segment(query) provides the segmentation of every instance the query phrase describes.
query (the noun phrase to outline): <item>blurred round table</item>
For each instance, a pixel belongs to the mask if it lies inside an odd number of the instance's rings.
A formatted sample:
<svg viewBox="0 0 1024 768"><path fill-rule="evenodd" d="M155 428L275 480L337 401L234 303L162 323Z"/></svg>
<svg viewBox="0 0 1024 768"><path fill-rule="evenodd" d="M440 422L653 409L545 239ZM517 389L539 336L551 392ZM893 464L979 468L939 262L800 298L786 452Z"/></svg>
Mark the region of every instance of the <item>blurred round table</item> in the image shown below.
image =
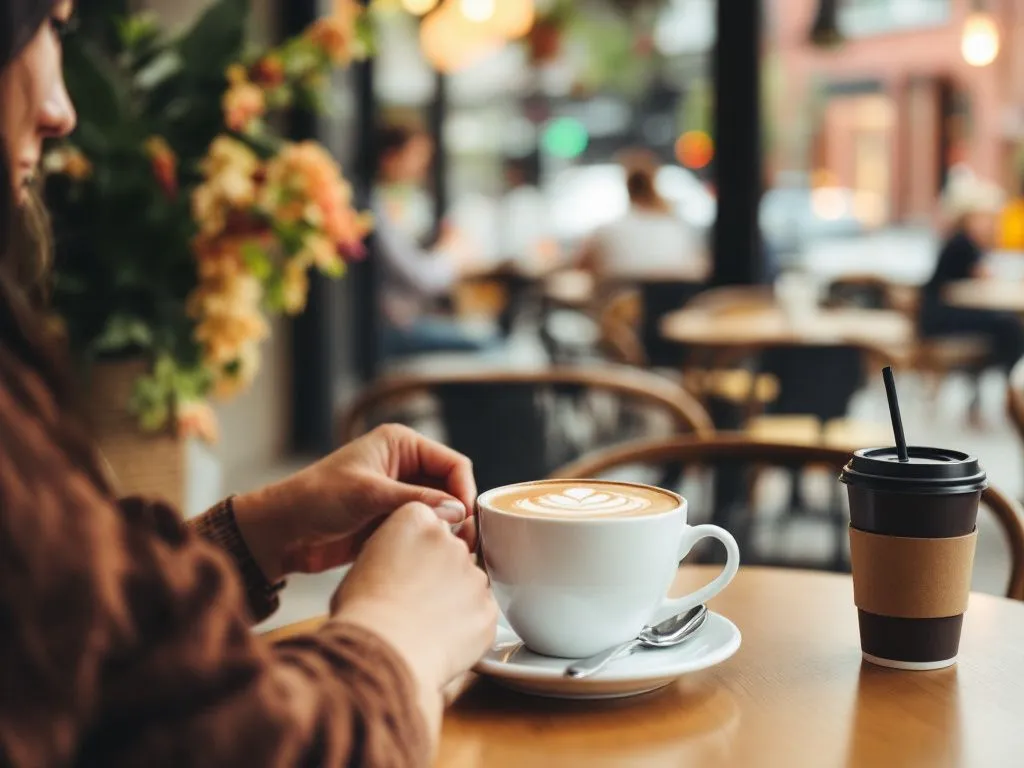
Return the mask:
<svg viewBox="0 0 1024 768"><path fill-rule="evenodd" d="M1024 316L1024 282L1017 280L993 279L975 279L955 282L946 289L944 296L946 302L956 307L1013 313Z"/></svg>
<svg viewBox="0 0 1024 768"><path fill-rule="evenodd" d="M900 360L915 338L912 322L904 314L895 311L851 308L820 309L804 319L796 320L790 317L776 303L726 310L684 309L667 314L661 321L661 333L667 340L692 347L753 350L784 346L854 346L873 352L892 360Z"/></svg>
<svg viewBox="0 0 1024 768"><path fill-rule="evenodd" d="M444 722L437 764L446 768L519 768L526 765L590 768L745 766L876 768L880 766L961 766L965 768L1019 765L1024 748L1024 699L1014 682L1024 676L1020 639L1024 634L1024 603L973 593L964 626L958 665L931 673L888 670L861 662L851 577L817 572L743 567L732 585L710 603L710 608L732 619L744 635L738 654L720 666L685 677L666 689L637 698L598 702L547 700L509 692L488 681L469 676L460 688ZM706 567L681 568L674 591L680 595L710 580L714 571ZM272 634L278 638L316 627L312 621Z"/></svg>
<svg viewBox="0 0 1024 768"><path fill-rule="evenodd" d="M596 284L595 276L590 271L579 269L567 269L552 273L545 278L542 291L545 299L554 305L576 309L586 308L594 299Z"/></svg>

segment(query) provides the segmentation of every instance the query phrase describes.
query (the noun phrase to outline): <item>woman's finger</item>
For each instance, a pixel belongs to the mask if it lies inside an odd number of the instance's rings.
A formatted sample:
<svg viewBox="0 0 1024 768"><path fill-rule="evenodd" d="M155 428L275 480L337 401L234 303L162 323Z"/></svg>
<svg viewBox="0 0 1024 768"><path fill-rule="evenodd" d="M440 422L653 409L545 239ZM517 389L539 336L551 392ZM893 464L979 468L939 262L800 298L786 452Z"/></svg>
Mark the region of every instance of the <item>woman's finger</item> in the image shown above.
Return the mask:
<svg viewBox="0 0 1024 768"><path fill-rule="evenodd" d="M397 479L404 480L420 476L441 481L446 492L462 502L467 510L471 510L475 502L477 489L472 470L472 462L464 455L440 443L429 439L410 429L401 429L394 432L394 441L391 446L392 454L397 460Z"/></svg>

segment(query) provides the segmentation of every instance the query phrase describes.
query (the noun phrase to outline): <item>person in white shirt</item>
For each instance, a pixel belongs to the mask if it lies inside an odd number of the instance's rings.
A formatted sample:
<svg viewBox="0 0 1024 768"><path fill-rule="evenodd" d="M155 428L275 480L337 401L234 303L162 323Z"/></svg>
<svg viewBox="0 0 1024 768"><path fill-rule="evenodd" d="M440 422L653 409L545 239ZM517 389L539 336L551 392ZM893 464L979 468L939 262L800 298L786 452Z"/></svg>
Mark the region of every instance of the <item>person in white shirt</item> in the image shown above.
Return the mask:
<svg viewBox="0 0 1024 768"><path fill-rule="evenodd" d="M699 238L682 219L675 215L668 204L658 193L655 184L656 169L646 163L627 168L626 182L630 203L628 211L620 218L599 228L583 247L579 259L582 267L593 272L600 282L622 282L655 278L705 281L710 270L707 255Z"/></svg>
<svg viewBox="0 0 1024 768"><path fill-rule="evenodd" d="M382 273L380 303L383 320L383 351L387 357L442 351L476 351L492 345L493 339L475 334L451 318L431 314L434 301L449 293L461 276L472 270L475 259L464 238L452 229L444 229L437 243L429 250L420 246L415 235L416 228L403 211L403 188L412 188L422 184L429 170L433 151L432 141L426 133L414 126L392 125L378 130L379 178L372 202L377 248Z"/></svg>

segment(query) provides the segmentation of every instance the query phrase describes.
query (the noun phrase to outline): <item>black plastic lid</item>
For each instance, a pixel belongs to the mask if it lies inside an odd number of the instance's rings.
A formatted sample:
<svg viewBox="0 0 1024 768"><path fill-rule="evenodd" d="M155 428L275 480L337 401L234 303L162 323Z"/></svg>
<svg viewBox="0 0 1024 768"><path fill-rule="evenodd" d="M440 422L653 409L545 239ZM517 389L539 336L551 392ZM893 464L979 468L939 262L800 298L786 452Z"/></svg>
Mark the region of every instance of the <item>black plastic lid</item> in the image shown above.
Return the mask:
<svg viewBox="0 0 1024 768"><path fill-rule="evenodd" d="M921 494L950 494L976 492L987 488L986 473L980 466L976 458L962 452L944 449L914 446L908 448L909 462L899 462L895 447L866 449L856 451L839 478L846 484L866 487L882 491Z"/></svg>

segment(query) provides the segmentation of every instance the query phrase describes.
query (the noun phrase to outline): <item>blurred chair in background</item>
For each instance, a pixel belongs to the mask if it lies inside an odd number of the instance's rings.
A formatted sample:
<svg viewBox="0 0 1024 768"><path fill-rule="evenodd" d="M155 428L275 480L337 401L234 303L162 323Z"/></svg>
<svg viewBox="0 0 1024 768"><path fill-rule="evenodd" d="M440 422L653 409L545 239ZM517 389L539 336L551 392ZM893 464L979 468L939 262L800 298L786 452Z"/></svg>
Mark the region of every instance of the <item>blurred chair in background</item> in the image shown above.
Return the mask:
<svg viewBox="0 0 1024 768"><path fill-rule="evenodd" d="M384 379L367 389L339 420L338 437L342 444L386 421L403 421L426 432L433 431L450 446L471 458L480 490L509 483L533 480L547 475L555 467L591 449L644 435L687 433L708 434L714 430L709 416L685 390L660 376L638 370L615 367L589 368L579 367L531 371L509 370L426 376L397 376Z"/></svg>
<svg viewBox="0 0 1024 768"><path fill-rule="evenodd" d="M922 337L919 333L906 351L906 367L924 376L928 385L927 392L932 401L936 398L944 380L952 373L964 373L970 377L974 390L974 401L978 399L977 378L992 357L991 345L986 337L965 332L933 337ZM904 314L917 328L921 305L922 287L891 282L877 275L865 274L852 274L834 280L828 288L826 301L831 306L894 310Z"/></svg>
<svg viewBox="0 0 1024 768"><path fill-rule="evenodd" d="M945 192L943 203L947 217L951 224L949 237L943 245L931 277L922 289L918 325L921 338L930 339L970 336L983 338L987 343L989 354L982 367L999 366L1006 374L1024 353L1024 330L1019 319L1010 313L960 306L950 303L946 293L955 283L975 278L989 278L983 261L985 252L993 243L995 236L995 217L1002 205L1002 192L998 187L971 176L953 177ZM970 409L969 419L980 422L980 401L976 395Z"/></svg>
<svg viewBox="0 0 1024 768"><path fill-rule="evenodd" d="M563 478L598 478L614 471L617 479L626 479L625 469L679 464L686 468L702 467L743 479L737 493L726 501L701 495L696 503L691 499L690 520L703 520L712 509L711 521L730 530L740 543L745 563L848 570L847 530L849 521L846 495L836 476L849 459L851 451L835 448L753 440L746 436L719 433L708 437L698 435L643 441L613 447L582 458L555 471L551 476ZM1024 519L1019 505L993 486L983 493L982 506L993 514L1009 545L1011 564L1006 596L1024 601ZM786 508L785 494L772 493L766 469L772 467L782 468L786 475L796 467L803 482L812 469L826 470L814 494L818 505L800 511ZM802 545L782 530L802 520L823 521L831 530L833 541L831 558L808 558L806 552L820 547ZM804 536L810 544L820 543L820 537ZM760 527L756 518L773 518Z"/></svg>
<svg viewBox="0 0 1024 768"><path fill-rule="evenodd" d="M1024 447L1024 357L1014 367L1009 377L1006 406L1008 415L1020 440L1020 447Z"/></svg>

